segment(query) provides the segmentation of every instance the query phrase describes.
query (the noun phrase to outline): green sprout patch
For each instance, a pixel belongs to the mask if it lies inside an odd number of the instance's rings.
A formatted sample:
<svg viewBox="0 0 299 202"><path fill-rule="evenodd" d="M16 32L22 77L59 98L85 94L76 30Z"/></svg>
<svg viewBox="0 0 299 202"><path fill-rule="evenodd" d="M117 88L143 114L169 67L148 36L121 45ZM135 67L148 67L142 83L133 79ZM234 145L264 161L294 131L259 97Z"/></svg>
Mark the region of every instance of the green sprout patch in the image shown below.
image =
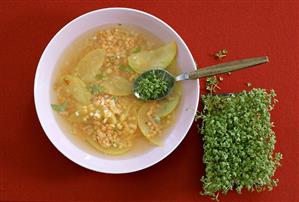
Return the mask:
<svg viewBox="0 0 299 202"><path fill-rule="evenodd" d="M203 111L197 116L203 120L200 130L203 138L204 146L204 152L203 161L205 165L205 176L202 177L203 186L203 190L202 194L210 196L214 199L218 200L219 193L225 194L230 190L236 190L239 194L243 188L252 191L261 191L266 189L270 190L277 185L278 179L273 179L276 168L280 165L280 161L283 154L274 152L275 142L275 134L272 129L273 125L270 120L270 112L273 108L276 102L274 90L268 92L263 89L252 89L250 92L244 91L238 94L218 95L208 94L202 96L203 106Z"/></svg>

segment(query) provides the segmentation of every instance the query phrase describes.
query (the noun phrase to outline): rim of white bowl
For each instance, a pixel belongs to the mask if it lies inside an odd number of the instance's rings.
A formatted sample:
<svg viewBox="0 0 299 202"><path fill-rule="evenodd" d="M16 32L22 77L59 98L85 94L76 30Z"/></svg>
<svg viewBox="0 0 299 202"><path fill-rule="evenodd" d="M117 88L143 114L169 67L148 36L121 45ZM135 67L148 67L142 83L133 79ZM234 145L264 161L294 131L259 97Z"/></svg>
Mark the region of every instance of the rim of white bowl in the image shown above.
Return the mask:
<svg viewBox="0 0 299 202"><path fill-rule="evenodd" d="M130 173L142 170L150 167L156 164L164 159L172 153L179 145L186 136L192 125L193 121L192 120L186 128L186 132L174 146L166 153L165 153L159 158L147 163L142 166L137 166L128 168L125 170L121 170L124 168L115 168L111 169L103 168L99 169L87 164L86 161L80 160L82 159L74 158L70 152L65 150L61 145L56 144L56 140L51 138L51 135L49 135L48 127L46 123L42 118L41 110L43 110L40 105L38 101L38 94L37 83L41 66L41 61L44 61L45 54L48 50L50 46L60 34L62 32L69 26L85 16L93 14L99 12L103 12L111 10L117 10L128 11L138 13L149 17L154 19L162 24L167 28L172 31L181 42L186 50L187 50L188 54L192 60L192 65L196 71L196 64L194 59L188 47L184 41L176 31L172 27L162 20L155 16L146 12L139 10L130 8L122 7L108 7L110 8L105 8L94 10L79 16L74 19L61 28L54 36L47 45L42 54L39 61L35 75L34 84L34 97L35 107L38 117L40 123L45 133L48 138L58 151L59 151L66 157L73 162L80 166L93 171L110 174L121 174ZM197 83L195 91L198 92L196 98L196 103L193 113L191 114L193 118L196 113L198 107L198 103L200 95L200 90L199 82L200 81L196 80ZM78 148L77 149L86 154L89 155L88 153ZM72 143L71 141L72 146L77 147Z"/></svg>

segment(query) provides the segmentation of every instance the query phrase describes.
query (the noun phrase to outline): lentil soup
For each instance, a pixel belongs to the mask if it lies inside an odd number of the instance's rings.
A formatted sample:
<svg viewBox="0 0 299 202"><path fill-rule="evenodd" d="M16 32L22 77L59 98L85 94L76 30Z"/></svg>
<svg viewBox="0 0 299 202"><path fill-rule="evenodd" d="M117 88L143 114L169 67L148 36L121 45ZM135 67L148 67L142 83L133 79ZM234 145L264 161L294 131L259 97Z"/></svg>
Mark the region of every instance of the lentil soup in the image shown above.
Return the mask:
<svg viewBox="0 0 299 202"><path fill-rule="evenodd" d="M167 98L157 101L140 101L132 95L132 83L139 74L151 68L164 68L175 75L179 73L176 63L176 44L172 42L164 44L155 36L141 28L120 24L101 27L84 34L74 41L64 52L57 65L57 70L54 76L53 85L52 108L57 114L58 121L62 127L70 137L94 152L99 151L106 154L115 155L131 152L143 152L155 146L163 146L163 139L166 138L167 129L175 123L175 114L179 104L182 90L178 84Z"/></svg>

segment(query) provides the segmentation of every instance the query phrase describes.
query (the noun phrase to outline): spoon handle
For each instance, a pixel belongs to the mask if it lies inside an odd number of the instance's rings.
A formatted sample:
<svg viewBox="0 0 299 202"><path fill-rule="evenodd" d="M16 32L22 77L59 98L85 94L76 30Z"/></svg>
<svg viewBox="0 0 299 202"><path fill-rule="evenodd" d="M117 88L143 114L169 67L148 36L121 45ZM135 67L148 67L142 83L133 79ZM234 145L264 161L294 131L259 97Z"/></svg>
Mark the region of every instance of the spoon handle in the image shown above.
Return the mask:
<svg viewBox="0 0 299 202"><path fill-rule="evenodd" d="M211 66L191 72L187 73L188 75L186 79L196 79L211 76L224 73L230 72L242 69L269 62L269 60L267 56L263 57L251 58L247 59L237 60L230 62L220 64Z"/></svg>

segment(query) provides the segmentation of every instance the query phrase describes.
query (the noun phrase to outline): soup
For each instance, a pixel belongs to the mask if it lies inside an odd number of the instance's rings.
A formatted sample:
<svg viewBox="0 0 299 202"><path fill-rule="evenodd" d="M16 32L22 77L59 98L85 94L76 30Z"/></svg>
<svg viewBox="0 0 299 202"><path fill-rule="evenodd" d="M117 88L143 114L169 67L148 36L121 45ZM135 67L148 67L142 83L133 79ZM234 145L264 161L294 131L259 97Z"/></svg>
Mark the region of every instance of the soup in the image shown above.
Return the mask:
<svg viewBox="0 0 299 202"><path fill-rule="evenodd" d="M54 94L52 107L69 127L69 132L102 153L113 155L122 155L138 145L137 138L144 138L149 145L156 146L162 146L168 128L175 123L175 113L180 101L181 93L180 85L176 84L169 96L162 100L144 101L137 99L132 93L132 84L137 76L147 70L158 68L165 69L176 76L179 72L176 63L176 44L172 42L164 44L155 36L137 27L119 24L101 27L84 34L74 41L65 51L57 65L58 70L53 83Z"/></svg>

